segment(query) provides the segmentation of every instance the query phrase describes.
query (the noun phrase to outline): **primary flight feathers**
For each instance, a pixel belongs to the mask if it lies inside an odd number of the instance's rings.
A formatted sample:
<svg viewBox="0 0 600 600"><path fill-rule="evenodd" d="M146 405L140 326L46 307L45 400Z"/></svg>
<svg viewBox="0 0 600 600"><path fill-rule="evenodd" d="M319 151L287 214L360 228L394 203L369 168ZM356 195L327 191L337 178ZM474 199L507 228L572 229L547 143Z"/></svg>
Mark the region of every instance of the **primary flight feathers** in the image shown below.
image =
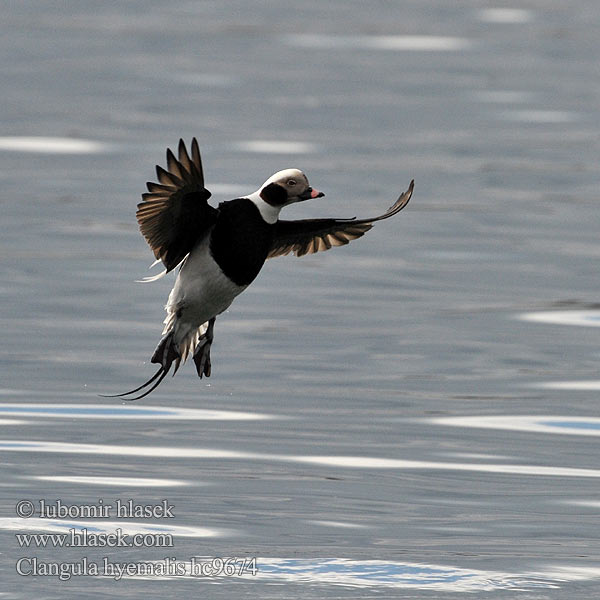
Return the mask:
<svg viewBox="0 0 600 600"><path fill-rule="evenodd" d="M409 187L387 211L381 215L371 218L358 220L354 218L348 219L310 219L291 221L279 220L276 224L272 248L267 257L271 258L286 255L292 252L298 257L330 249L332 247L346 245L351 241L360 237L372 228L374 222L388 218L396 214L407 205L411 197L414 186L414 179Z"/></svg>
<svg viewBox="0 0 600 600"><path fill-rule="evenodd" d="M179 143L177 160L169 148L167 152L167 171L157 165L156 170L159 183L147 182L148 193L141 194L144 201L140 203L136 214L140 229L154 253L156 259L162 261L168 273L185 258L201 235L215 222L218 211L207 203L212 193L205 189L202 165L197 141L194 137L191 146L191 159L182 139Z"/></svg>

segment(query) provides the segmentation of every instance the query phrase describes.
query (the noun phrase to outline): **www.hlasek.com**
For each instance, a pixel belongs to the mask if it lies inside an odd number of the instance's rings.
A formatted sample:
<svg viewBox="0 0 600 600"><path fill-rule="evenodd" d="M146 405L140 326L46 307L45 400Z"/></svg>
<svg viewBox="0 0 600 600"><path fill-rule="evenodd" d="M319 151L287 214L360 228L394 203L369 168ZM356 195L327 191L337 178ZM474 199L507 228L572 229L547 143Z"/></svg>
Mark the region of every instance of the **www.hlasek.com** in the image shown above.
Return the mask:
<svg viewBox="0 0 600 600"><path fill-rule="evenodd" d="M173 535L166 533L157 533L153 534L145 533L127 534L119 527L113 532L98 532L90 531L86 528L77 529L71 528L68 533L44 534L31 534L19 533L15 534L19 547L46 547L59 548L76 547L107 548L128 547L173 547Z"/></svg>
<svg viewBox="0 0 600 600"><path fill-rule="evenodd" d="M126 577L216 577L223 576L228 577L249 575L254 576L258 574L257 557L247 558L232 557L228 558L215 557L207 558L193 557L186 561L178 560L174 557L166 557L159 561L117 562L111 561L108 557L104 557L99 561L90 560L86 557L74 562L63 562L43 561L36 557L23 557L16 561L16 571L18 575L37 577L55 577L62 581L69 581L72 577L85 576L102 576L112 578L118 581Z"/></svg>

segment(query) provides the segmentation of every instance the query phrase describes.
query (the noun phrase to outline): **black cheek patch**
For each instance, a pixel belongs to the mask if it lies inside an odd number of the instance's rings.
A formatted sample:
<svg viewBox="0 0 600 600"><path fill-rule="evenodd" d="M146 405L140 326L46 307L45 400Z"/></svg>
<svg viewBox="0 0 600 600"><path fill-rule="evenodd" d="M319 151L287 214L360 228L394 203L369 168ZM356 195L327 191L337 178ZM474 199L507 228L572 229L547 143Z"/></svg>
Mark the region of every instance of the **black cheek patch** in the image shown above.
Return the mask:
<svg viewBox="0 0 600 600"><path fill-rule="evenodd" d="M270 205L275 206L279 206L284 205L287 201L287 191L281 186L275 183L271 183L263 188L260 193L261 198Z"/></svg>

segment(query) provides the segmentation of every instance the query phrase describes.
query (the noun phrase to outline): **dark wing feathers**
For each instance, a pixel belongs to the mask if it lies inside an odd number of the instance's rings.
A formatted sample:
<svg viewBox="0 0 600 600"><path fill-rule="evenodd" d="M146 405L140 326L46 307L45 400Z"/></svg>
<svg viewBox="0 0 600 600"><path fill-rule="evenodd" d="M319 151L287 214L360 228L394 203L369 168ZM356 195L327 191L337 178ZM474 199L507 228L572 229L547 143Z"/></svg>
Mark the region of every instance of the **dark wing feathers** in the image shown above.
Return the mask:
<svg viewBox="0 0 600 600"><path fill-rule="evenodd" d="M268 257L271 258L288 254L292 252L297 256L301 256L327 250L333 247L347 244L351 241L360 237L372 228L374 222L388 218L396 214L407 205L412 195L414 184L414 179L409 187L385 213L376 217L367 219L311 219L292 221L279 220L276 225L273 243Z"/></svg>
<svg viewBox="0 0 600 600"><path fill-rule="evenodd" d="M182 139L179 143L177 159L171 150L167 150L167 170L157 165L156 170L159 183L147 182L148 192L143 194L136 214L140 229L154 253L155 257L163 262L167 272L176 267L191 250L200 237L215 223L218 210L210 206L207 202L211 195L209 191L205 189L202 166L197 140L193 138L191 146L191 159Z"/></svg>
<svg viewBox="0 0 600 600"><path fill-rule="evenodd" d="M202 164L200 156L200 152L196 138L193 138L191 146L192 152L192 158L191 162L192 170L196 172L196 175L203 183L204 179Z"/></svg>
<svg viewBox="0 0 600 600"><path fill-rule="evenodd" d="M169 192L171 193L177 190L173 185L162 185L157 183L151 182L146 183L149 192L155 193L155 192L160 194L160 192L168 193ZM142 194L143 197L147 194Z"/></svg>
<svg viewBox="0 0 600 600"><path fill-rule="evenodd" d="M189 154L183 140L179 141L177 158L171 150L167 150L167 170L159 166L155 167L159 183L147 182L148 192L143 194L136 214L140 229L154 253L155 257L163 262L167 272L176 267L192 249L197 242L216 221L218 210L206 203L212 194L205 189L202 164L197 139L193 138ZM414 184L413 180L408 189L384 214L368 219L310 219L295 221L277 221L276 228L269 258L293 253L299 256L327 250L332 247L344 245L362 236L372 227L374 222L391 217L403 209L411 198Z"/></svg>

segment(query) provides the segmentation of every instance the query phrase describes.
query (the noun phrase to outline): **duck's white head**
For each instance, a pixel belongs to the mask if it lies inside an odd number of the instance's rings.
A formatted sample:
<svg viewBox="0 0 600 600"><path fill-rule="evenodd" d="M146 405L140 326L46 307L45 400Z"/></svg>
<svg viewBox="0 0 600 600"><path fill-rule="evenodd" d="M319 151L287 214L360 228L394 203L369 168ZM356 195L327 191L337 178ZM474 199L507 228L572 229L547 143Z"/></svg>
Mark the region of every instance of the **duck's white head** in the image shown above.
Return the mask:
<svg viewBox="0 0 600 600"><path fill-rule="evenodd" d="M298 169L289 168L278 172L267 179L260 189L248 197L255 203L266 222L273 223L277 221L280 210L286 205L324 196L325 194L311 187L305 174Z"/></svg>

